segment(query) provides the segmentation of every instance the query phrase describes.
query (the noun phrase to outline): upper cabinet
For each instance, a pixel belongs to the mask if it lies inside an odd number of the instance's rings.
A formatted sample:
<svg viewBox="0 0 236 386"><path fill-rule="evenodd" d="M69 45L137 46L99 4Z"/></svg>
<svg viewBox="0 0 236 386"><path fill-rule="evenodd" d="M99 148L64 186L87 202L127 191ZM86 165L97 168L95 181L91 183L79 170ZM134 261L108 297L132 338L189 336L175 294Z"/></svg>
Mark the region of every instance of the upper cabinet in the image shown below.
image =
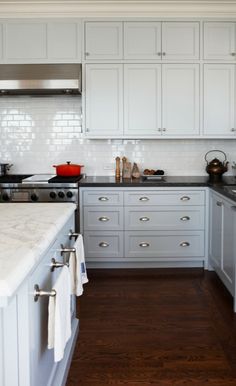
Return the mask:
<svg viewBox="0 0 236 386"><path fill-rule="evenodd" d="M122 51L122 22L85 22L85 59L88 60L92 59L93 60L122 59L123 54Z"/></svg>
<svg viewBox="0 0 236 386"><path fill-rule="evenodd" d="M236 48L235 33L236 35L235 27L235 23L229 22L204 22L204 60L223 60L232 61L236 60Z"/></svg>
<svg viewBox="0 0 236 386"><path fill-rule="evenodd" d="M3 63L55 63L62 62L66 63L81 62L81 21L30 21L12 21L3 23L3 37L2 42L3 46L2 50L3 54L1 58L1 44L0 47L0 58Z"/></svg>
<svg viewBox="0 0 236 386"><path fill-rule="evenodd" d="M85 60L101 60L124 59L166 60L199 60L199 22L148 22L140 21L132 22L85 22ZM124 30L124 36L121 34Z"/></svg>

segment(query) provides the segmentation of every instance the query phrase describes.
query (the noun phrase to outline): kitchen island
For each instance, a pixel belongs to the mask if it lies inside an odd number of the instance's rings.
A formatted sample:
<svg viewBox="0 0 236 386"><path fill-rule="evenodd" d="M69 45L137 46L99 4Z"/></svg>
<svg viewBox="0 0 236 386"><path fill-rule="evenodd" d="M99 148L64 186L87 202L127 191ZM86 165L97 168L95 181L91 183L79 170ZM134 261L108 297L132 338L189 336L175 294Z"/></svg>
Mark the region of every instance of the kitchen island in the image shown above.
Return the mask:
<svg viewBox="0 0 236 386"><path fill-rule="evenodd" d="M69 240L69 232L74 229L74 215L75 205L71 203L22 203L0 204L0 241L1 245L0 254L0 386L21 386L64 385L78 330L78 321L75 316L75 303L73 298L71 306L72 335L67 344L63 360L57 363L54 362L53 350L47 350L47 328L48 296L40 297L36 303L34 296L34 286L37 284L41 290L51 291L53 284L58 276L60 269L51 272L52 258L63 263L65 257L61 253L62 247L69 247L73 241Z"/></svg>

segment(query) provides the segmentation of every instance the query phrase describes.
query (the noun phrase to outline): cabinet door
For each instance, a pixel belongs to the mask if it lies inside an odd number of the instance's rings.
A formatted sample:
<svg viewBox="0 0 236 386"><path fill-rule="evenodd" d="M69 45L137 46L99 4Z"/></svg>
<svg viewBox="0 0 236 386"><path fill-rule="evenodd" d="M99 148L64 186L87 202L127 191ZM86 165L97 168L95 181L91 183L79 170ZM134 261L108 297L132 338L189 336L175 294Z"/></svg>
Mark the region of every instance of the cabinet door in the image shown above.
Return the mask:
<svg viewBox="0 0 236 386"><path fill-rule="evenodd" d="M210 59L217 60L215 59L226 60L235 60L235 23L229 22L205 22L204 25L204 59L208 60Z"/></svg>
<svg viewBox="0 0 236 386"><path fill-rule="evenodd" d="M199 22L162 22L162 59L171 60L195 60L199 59Z"/></svg>
<svg viewBox="0 0 236 386"><path fill-rule="evenodd" d="M0 25L0 61L4 60L3 59L3 27L1 23Z"/></svg>
<svg viewBox="0 0 236 386"><path fill-rule="evenodd" d="M124 22L124 59L161 59L161 22Z"/></svg>
<svg viewBox="0 0 236 386"><path fill-rule="evenodd" d="M98 59L102 60L111 59L122 59L122 22L85 22L85 59L89 60L92 59Z"/></svg>
<svg viewBox="0 0 236 386"><path fill-rule="evenodd" d="M87 134L98 136L107 135L110 137L123 134L123 113L122 104L123 94L122 78L123 76L122 65L117 64L105 65L94 64L86 65L86 130Z"/></svg>
<svg viewBox="0 0 236 386"><path fill-rule="evenodd" d="M128 135L139 134L145 136L158 134L158 127L160 130L161 124L161 67L157 64L129 64L124 66L124 132Z"/></svg>
<svg viewBox="0 0 236 386"><path fill-rule="evenodd" d="M78 28L77 23L73 22L50 22L48 25L48 57L53 60L58 62L63 60L64 62L77 61L81 60L81 56L80 49L81 47L80 42L80 38L78 32Z"/></svg>
<svg viewBox="0 0 236 386"><path fill-rule="evenodd" d="M5 50L6 56L6 60L11 62L12 61L20 63L27 63L39 61L47 58L47 23L29 22L17 22L13 23L6 23L6 32L5 41L6 45Z"/></svg>
<svg viewBox="0 0 236 386"><path fill-rule="evenodd" d="M171 65L163 65L163 119L162 130L164 135L195 135L199 133L199 65L195 64L177 64Z"/></svg>
<svg viewBox="0 0 236 386"><path fill-rule="evenodd" d="M222 231L223 211L222 213L223 204L222 200L220 200L218 196L212 194L210 201L210 244L209 242L210 250L211 263L215 269L215 266L221 267L222 251Z"/></svg>
<svg viewBox="0 0 236 386"><path fill-rule="evenodd" d="M204 129L204 134L209 135L213 135L229 136L234 135L235 119L235 114L234 112L235 108L234 104L235 92L235 69L234 65L228 64L210 64L204 66L204 121L203 125Z"/></svg>
<svg viewBox="0 0 236 386"><path fill-rule="evenodd" d="M235 234L234 229L234 224L235 212L231 205L229 201L224 201L223 210L223 253L221 265L222 272L225 278L225 284L232 294L233 293L234 273L235 256L234 243Z"/></svg>

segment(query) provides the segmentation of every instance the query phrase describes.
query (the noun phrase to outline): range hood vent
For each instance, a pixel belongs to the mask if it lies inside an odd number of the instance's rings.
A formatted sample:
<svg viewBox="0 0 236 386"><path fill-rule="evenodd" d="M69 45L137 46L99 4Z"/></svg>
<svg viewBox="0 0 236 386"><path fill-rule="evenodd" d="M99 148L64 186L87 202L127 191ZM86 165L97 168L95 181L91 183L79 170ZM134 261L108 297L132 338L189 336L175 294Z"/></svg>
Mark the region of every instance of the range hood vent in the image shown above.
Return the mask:
<svg viewBox="0 0 236 386"><path fill-rule="evenodd" d="M0 67L0 95L26 95L69 94L81 94L81 64L7 64L9 65L2 64Z"/></svg>

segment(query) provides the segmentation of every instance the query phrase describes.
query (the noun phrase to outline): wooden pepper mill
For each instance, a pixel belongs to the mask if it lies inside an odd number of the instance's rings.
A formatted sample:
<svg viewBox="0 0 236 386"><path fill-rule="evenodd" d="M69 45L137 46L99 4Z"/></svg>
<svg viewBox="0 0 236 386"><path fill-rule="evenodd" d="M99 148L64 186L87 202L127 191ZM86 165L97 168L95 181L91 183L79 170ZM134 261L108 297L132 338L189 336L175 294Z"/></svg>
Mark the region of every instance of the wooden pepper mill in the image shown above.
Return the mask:
<svg viewBox="0 0 236 386"><path fill-rule="evenodd" d="M116 179L120 179L120 157L117 156L115 160L116 160L116 164L115 177Z"/></svg>

